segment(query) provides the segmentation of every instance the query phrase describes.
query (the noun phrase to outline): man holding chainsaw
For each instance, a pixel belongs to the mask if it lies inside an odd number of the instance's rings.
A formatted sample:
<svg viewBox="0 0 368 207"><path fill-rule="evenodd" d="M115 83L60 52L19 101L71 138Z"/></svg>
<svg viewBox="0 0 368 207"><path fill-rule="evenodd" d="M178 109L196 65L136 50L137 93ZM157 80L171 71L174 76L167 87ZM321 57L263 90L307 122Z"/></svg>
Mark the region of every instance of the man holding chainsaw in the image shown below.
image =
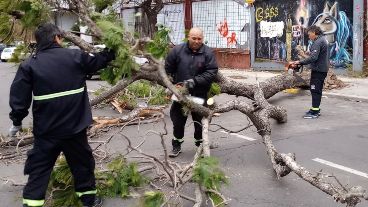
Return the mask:
<svg viewBox="0 0 368 207"><path fill-rule="evenodd" d="M325 78L326 78L329 67L329 49L328 42L324 36L322 31L317 25L311 25L307 30L309 38L313 42L310 48L310 56L302 60L298 61L291 62L292 66L296 68L299 65L305 65L310 64L311 70L310 89L312 97L312 107L304 116L305 119L313 119L317 118L321 115L320 112L320 106L322 95L322 91L324 83Z"/></svg>
<svg viewBox="0 0 368 207"><path fill-rule="evenodd" d="M188 42L175 46L169 53L166 59L165 66L166 71L173 79L173 84L182 85L188 89L190 95L204 100L204 103L207 99L207 94L218 71L218 67L216 61L213 51L207 46L203 44L203 31L199 28L193 28L189 31L188 38ZM172 150L169 156L172 157L177 157L181 152L181 145L183 142L185 123L186 125L187 116L183 110L182 105L178 102L174 101L171 107L170 116L173 123L173 129ZM194 135L195 141L195 145L198 146L202 143L202 130L201 121L202 117L196 113L192 113L192 118L194 122L194 126L195 130Z"/></svg>

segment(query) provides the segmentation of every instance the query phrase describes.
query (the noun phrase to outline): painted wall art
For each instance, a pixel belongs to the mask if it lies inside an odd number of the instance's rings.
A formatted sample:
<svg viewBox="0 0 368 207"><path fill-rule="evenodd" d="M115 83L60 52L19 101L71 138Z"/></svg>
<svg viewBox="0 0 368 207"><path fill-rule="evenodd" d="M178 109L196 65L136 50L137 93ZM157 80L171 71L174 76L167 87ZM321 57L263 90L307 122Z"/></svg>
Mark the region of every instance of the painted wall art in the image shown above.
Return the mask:
<svg viewBox="0 0 368 207"><path fill-rule="evenodd" d="M312 25L317 25L322 29L329 43L330 57L330 64L336 67L342 67L352 62L352 40L353 10L352 0L286 0L281 2L277 1L266 0L261 2L255 2L255 12L256 34L255 53L256 61L265 61L284 62L298 59L297 48L307 50L311 43L305 33L306 28Z"/></svg>

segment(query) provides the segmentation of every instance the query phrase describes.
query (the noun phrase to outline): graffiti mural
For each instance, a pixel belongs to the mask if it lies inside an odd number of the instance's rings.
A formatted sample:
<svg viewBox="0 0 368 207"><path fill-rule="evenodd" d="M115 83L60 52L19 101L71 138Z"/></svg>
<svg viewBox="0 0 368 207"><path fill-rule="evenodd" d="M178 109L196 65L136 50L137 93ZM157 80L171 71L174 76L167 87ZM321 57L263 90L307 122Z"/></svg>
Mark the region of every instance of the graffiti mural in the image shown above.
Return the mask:
<svg viewBox="0 0 368 207"><path fill-rule="evenodd" d="M264 1L255 3L256 10L255 14L256 24L256 46L255 51L256 60L266 60L280 62L298 59L297 49L308 50L311 43L308 39L305 33L306 28L312 25L317 25L323 30L330 46L330 63L336 67L340 67L352 61L352 36L353 6L351 0L286 0L281 3L276 1ZM273 36L267 36L261 35L270 32L265 30L272 30L272 28L262 27L265 23L274 24L278 22L283 22L283 32ZM280 29L281 24L276 28Z"/></svg>
<svg viewBox="0 0 368 207"><path fill-rule="evenodd" d="M219 33L222 37L226 39L227 43L227 47L231 47L231 45L236 45L237 43L236 33L235 32L231 32L231 34L229 34L229 29L226 18L217 25L217 29Z"/></svg>
<svg viewBox="0 0 368 207"><path fill-rule="evenodd" d="M352 37L352 31L351 24L346 12L339 10L339 6L338 2L333 2L332 6L326 1L323 12L318 15L314 20L312 24L319 26L323 30L330 45L330 55L332 64L338 67L344 65L344 63L351 62L351 54L349 54L348 49L349 45L351 47L352 42L350 41Z"/></svg>
<svg viewBox="0 0 368 207"><path fill-rule="evenodd" d="M217 0L215 1L193 1L192 6L192 10L193 26L202 28L204 31L204 38L207 45L214 48L226 48L249 49L250 27L250 10L243 0Z"/></svg>

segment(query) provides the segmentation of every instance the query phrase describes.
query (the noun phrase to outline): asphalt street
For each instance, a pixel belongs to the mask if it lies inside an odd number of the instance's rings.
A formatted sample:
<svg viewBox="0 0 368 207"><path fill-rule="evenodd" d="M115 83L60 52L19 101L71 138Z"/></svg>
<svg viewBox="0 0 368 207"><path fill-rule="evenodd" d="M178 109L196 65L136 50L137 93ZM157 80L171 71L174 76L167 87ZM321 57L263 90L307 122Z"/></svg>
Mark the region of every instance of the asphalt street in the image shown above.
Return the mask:
<svg viewBox="0 0 368 207"><path fill-rule="evenodd" d="M368 103L344 100L335 98L322 98L322 116L315 120L306 120L301 117L310 105L311 98L306 91L296 95L287 94L282 92L268 100L273 104L285 107L288 112L288 122L284 124L273 122L272 133L272 138L278 152L289 153L295 153L297 162L312 172L323 172L337 177L341 183L346 184L350 187L359 185L368 190L368 124ZM218 158L224 171L230 180L229 184L224 186L222 191L225 196L231 199L229 206L234 207L341 207L346 205L335 203L331 197L302 180L293 173L277 181L261 138L252 126L249 130L234 134L224 133L215 126L211 126L210 138L213 142L218 143L219 147L212 150L211 155ZM142 150L153 155L162 156L163 153L159 137L151 134L146 135L149 130L162 130L163 123L158 123L138 126L131 126L124 129L123 134L131 138L135 144L146 138ZM8 103L9 87L17 68L9 64L0 62L0 133L5 134L11 123L8 118L9 108ZM0 207L21 206L21 187L12 186L8 183L2 182L0 186ZM212 119L212 123L218 124L228 129L237 130L245 127L248 123L247 117L237 111L233 111ZM27 178L22 175L24 163L20 162L15 164L0 162L0 178L13 180L17 183L24 183ZM186 139L183 146L183 153L176 160L187 164L191 161L195 151L193 135L193 125L187 121ZM125 152L126 142L118 134L108 146L109 152L114 153ZM134 206L134 200L108 199L103 206ZM119 115L108 107L103 109L94 109L94 115ZM89 90L95 90L106 83L96 80L87 82ZM218 103L237 97L224 95L215 98ZM165 120L168 125L169 134L173 133L170 119L167 115L169 109L165 109L166 116ZM26 126L31 124L31 118L27 117L23 124ZM170 146L171 136L167 136L166 144ZM368 206L368 202L363 202L357 206ZM112 130L107 132L107 136L116 132ZM183 206L192 206L186 202Z"/></svg>

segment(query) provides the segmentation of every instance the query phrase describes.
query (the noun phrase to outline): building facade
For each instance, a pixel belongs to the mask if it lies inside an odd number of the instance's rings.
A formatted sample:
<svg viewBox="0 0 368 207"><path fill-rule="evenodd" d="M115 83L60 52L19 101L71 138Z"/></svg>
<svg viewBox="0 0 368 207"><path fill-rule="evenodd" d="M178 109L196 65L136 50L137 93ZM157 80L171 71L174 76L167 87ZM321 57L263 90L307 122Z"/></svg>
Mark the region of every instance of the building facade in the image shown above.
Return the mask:
<svg viewBox="0 0 368 207"><path fill-rule="evenodd" d="M363 35L364 25L363 20L367 10L364 6L368 0L286 0L282 1L266 0L255 0L253 4L249 5L243 0L220 0L202 1L185 0L181 1L167 1L157 17L157 22L171 28L170 38L173 44L181 44L185 37L185 32L188 21L192 27L201 27L204 31L205 43L214 49L220 66L224 68L239 68L246 69L251 67L257 69L282 69L287 61L298 59L297 49L307 50L311 43L305 34L306 28L312 25L319 25L325 33L329 43L331 65L336 68L345 68L353 66L353 70L362 70L363 64ZM139 11L136 5L122 7L122 16L126 29L133 32ZM368 51L368 45L364 48Z"/></svg>

